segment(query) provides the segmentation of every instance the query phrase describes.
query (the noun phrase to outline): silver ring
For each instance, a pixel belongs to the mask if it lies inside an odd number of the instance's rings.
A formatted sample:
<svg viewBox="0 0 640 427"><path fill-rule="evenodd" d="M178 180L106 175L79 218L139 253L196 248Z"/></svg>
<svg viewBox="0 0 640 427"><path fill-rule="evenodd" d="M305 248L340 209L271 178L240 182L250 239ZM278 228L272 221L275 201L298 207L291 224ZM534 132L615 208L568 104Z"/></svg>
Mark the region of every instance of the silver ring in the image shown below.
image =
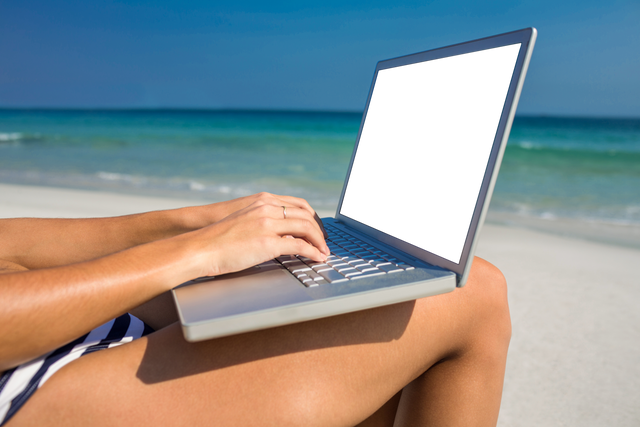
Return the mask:
<svg viewBox="0 0 640 427"><path fill-rule="evenodd" d="M287 219L286 206L282 206L283 210L284 219Z"/></svg>

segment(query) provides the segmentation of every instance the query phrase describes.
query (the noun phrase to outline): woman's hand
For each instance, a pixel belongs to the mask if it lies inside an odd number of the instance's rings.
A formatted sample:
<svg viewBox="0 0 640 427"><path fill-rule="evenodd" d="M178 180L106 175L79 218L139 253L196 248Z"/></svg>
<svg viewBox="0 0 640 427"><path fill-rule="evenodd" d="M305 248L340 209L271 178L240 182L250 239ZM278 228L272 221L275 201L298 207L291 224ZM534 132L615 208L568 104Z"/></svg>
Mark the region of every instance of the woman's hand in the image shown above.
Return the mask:
<svg viewBox="0 0 640 427"><path fill-rule="evenodd" d="M202 228L214 223L220 221L230 215L256 203L263 204L268 204L278 206L285 206L288 208L298 208L306 211L313 216L316 213L306 200L297 197L277 195L265 192L261 192L256 194L227 201L191 208L187 209L195 209L195 217L194 221L198 224L194 228Z"/></svg>
<svg viewBox="0 0 640 427"><path fill-rule="evenodd" d="M314 218L315 213L305 200L292 197L276 196L265 193L227 202L226 206L230 209L248 204L219 221L205 228L177 237L189 239L191 243L197 243L197 251L201 268L200 276L212 276L241 270L284 254L293 254L305 256L315 260L324 260L329 253L320 228ZM284 213L286 206L286 219Z"/></svg>

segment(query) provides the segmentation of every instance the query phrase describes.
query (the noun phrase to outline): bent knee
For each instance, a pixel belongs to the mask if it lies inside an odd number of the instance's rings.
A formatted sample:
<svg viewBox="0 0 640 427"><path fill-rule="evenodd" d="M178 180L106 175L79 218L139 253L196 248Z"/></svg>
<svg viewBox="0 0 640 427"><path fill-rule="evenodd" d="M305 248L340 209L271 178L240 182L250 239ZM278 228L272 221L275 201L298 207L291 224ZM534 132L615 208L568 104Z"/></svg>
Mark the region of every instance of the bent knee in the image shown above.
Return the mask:
<svg viewBox="0 0 640 427"><path fill-rule="evenodd" d="M497 303L507 299L507 284L506 279L502 272L494 265L487 261L478 257L474 257L472 266L467 283L474 293L478 292L487 297L497 299Z"/></svg>
<svg viewBox="0 0 640 427"><path fill-rule="evenodd" d="M468 283L469 282L477 287L480 286L483 291L488 291L492 297L501 298L507 298L507 284L506 279L502 272L496 266L485 260L478 257L474 257Z"/></svg>
<svg viewBox="0 0 640 427"><path fill-rule="evenodd" d="M481 258L475 257L473 263L468 282L467 288L477 311L477 320L482 320L478 324L483 326L483 330L500 340L509 342L511 337L511 323L509 311L506 279L502 273L496 266Z"/></svg>

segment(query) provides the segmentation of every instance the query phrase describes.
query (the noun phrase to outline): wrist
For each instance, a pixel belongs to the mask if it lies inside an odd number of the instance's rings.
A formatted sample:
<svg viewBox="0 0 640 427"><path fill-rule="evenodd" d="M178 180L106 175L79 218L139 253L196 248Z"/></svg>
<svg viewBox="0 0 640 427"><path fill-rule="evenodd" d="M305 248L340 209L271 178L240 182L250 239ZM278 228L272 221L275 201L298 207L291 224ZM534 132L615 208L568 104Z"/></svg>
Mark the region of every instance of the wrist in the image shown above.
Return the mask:
<svg viewBox="0 0 640 427"><path fill-rule="evenodd" d="M150 286L157 289L160 293L200 276L201 254L196 245L187 237L187 233L182 233L166 238L157 240L131 248L114 256L124 256L133 272L139 267L140 278Z"/></svg>
<svg viewBox="0 0 640 427"><path fill-rule="evenodd" d="M180 274L180 282L173 285L172 287L184 282L198 277L216 275L218 274L216 261L219 256L215 247L212 243L211 238L206 236L201 227L198 229L177 235L168 239L162 241L164 246L163 251L169 255L167 262L174 265L173 269Z"/></svg>
<svg viewBox="0 0 640 427"><path fill-rule="evenodd" d="M236 209L230 209L229 202L218 202L210 204L185 207L176 209L169 211L173 221L183 232L194 231L206 227L223 219Z"/></svg>
<svg viewBox="0 0 640 427"><path fill-rule="evenodd" d="M196 230L208 225L200 206L186 207L149 213L155 216L155 220L158 224L164 238L168 238Z"/></svg>

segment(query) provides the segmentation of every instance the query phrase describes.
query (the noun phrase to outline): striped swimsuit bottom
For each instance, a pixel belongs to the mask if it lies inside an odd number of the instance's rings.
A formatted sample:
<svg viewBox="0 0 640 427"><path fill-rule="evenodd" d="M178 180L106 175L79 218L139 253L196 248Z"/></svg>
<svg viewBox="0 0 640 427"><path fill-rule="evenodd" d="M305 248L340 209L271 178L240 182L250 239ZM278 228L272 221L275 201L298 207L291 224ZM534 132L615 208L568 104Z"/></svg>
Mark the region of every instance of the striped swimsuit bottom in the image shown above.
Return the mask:
<svg viewBox="0 0 640 427"><path fill-rule="evenodd" d="M131 314L125 314L104 324L74 341L31 361L4 372L0 377L0 426L4 425L53 374L67 364L87 354L127 343L153 332L153 329Z"/></svg>

